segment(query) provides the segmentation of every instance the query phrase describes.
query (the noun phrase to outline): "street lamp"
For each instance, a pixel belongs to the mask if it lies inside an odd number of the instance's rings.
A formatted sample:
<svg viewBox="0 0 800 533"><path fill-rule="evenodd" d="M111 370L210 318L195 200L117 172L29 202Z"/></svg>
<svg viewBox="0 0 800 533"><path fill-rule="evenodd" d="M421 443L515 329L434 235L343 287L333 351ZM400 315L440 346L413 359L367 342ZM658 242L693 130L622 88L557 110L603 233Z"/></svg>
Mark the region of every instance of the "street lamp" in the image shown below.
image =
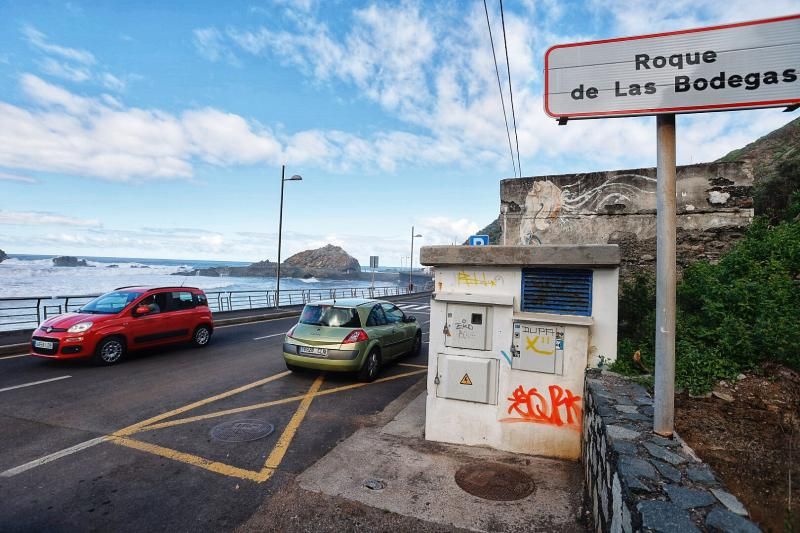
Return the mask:
<svg viewBox="0 0 800 533"><path fill-rule="evenodd" d="M415 234L414 230L414 226L412 226L411 239L411 255L409 259L409 291L413 291L413 283L412 281L413 269L414 241L414 238L420 238L423 236L420 234Z"/></svg>
<svg viewBox="0 0 800 533"><path fill-rule="evenodd" d="M299 181L303 178L299 175L294 175L289 178L285 178L285 165L282 165L281 178L281 190L280 203L279 222L278 245L277 270L276 277L276 291L275 308L279 308L280 300L280 280L281 258L282 228L282 218L284 194L284 185L286 181Z"/></svg>

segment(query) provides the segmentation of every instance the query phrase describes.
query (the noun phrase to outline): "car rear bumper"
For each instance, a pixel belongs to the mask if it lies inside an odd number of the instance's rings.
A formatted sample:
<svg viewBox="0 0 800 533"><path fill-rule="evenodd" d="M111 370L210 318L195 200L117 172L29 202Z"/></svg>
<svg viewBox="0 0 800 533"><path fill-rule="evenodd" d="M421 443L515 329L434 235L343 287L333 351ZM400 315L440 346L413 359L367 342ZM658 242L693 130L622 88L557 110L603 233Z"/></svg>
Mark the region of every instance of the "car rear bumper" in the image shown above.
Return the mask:
<svg viewBox="0 0 800 533"><path fill-rule="evenodd" d="M360 369L363 363L362 349L348 350L342 350L328 349L326 356L299 355L297 352L298 345L288 343L284 343L283 350L283 356L286 363L300 367L320 370L341 371L345 372L350 371L356 371Z"/></svg>

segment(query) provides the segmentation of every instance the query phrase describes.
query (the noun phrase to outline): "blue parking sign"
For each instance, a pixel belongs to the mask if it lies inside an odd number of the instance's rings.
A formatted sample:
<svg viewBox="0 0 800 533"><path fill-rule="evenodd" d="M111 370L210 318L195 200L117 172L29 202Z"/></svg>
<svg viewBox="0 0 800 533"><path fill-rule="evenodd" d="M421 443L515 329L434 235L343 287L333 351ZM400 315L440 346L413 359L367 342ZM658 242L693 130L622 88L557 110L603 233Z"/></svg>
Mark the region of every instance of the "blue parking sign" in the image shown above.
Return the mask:
<svg viewBox="0 0 800 533"><path fill-rule="evenodd" d="M489 245L489 235L471 235L468 242L470 246L482 246Z"/></svg>

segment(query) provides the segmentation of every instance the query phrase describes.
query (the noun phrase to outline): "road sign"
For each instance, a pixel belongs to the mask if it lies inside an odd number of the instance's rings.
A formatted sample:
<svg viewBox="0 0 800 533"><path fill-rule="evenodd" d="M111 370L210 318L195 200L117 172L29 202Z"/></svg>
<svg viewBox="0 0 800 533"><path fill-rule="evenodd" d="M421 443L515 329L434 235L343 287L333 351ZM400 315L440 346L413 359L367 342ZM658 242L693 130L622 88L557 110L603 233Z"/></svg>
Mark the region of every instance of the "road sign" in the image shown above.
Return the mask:
<svg viewBox="0 0 800 533"><path fill-rule="evenodd" d="M469 237L468 244L471 246L482 246L489 245L489 235L473 235Z"/></svg>
<svg viewBox="0 0 800 533"><path fill-rule="evenodd" d="M702 112L706 111L789 106L800 102L800 14L778 18L656 34L552 46L545 54L545 84L544 105L547 115L558 118L586 118Z"/></svg>
<svg viewBox="0 0 800 533"><path fill-rule="evenodd" d="M370 256L370 268L375 269L379 268L378 267L379 260L379 256Z"/></svg>

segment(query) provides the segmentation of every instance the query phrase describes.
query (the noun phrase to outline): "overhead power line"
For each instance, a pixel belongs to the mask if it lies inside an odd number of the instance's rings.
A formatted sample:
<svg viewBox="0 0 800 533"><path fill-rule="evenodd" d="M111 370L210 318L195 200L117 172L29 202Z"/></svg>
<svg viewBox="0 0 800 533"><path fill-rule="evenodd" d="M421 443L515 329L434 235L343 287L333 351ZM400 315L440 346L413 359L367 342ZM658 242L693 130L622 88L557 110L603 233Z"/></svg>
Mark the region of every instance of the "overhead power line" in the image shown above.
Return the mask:
<svg viewBox="0 0 800 533"><path fill-rule="evenodd" d="M488 11L486 0L483 0L492 51L495 67L503 114L506 129L507 133L508 143L515 178L517 175L517 169L514 160L514 155L510 137L510 131L507 119L507 114L504 102L504 98L496 55Z"/></svg>
<svg viewBox="0 0 800 533"><path fill-rule="evenodd" d="M505 26L503 4L502 0L499 1L504 44L507 66L507 70L509 89L513 123L515 134L517 157L517 163L521 177L522 176L517 128L514 105L510 69L510 64L509 60Z"/></svg>

